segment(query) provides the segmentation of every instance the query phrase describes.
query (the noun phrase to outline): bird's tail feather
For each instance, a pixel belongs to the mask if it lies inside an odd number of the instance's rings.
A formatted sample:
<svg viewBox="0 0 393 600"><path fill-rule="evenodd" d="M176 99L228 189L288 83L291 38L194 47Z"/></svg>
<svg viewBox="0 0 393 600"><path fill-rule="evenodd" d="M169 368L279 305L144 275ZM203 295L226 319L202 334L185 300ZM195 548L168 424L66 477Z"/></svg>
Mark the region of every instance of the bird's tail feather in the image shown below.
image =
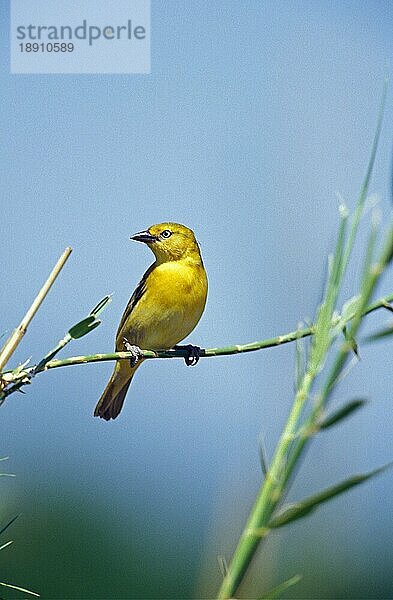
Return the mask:
<svg viewBox="0 0 393 600"><path fill-rule="evenodd" d="M97 404L94 412L94 416L98 416L106 420L115 419L119 414L121 410L129 387L136 368L129 368L126 375L116 368L113 373L102 395Z"/></svg>

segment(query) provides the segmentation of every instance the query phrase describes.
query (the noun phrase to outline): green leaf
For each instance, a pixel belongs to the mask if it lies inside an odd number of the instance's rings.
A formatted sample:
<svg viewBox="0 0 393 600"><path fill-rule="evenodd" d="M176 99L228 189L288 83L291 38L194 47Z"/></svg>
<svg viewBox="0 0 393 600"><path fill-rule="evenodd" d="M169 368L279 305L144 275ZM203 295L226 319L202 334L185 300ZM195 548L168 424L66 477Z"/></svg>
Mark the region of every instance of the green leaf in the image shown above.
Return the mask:
<svg viewBox="0 0 393 600"><path fill-rule="evenodd" d="M363 181L356 205L355 212L352 221L351 229L345 250L344 259L344 266L347 266L352 250L359 226L359 224L363 211L369 188L369 184L374 167L377 150L378 147L384 113L388 87L388 80L385 78L383 89L375 133L371 152L365 177Z"/></svg>
<svg viewBox="0 0 393 600"><path fill-rule="evenodd" d="M351 488L360 484L391 467L393 463L389 463L368 473L355 475L321 492L292 505L285 507L274 516L269 523L269 528L277 528L308 515L315 510L318 506L331 499L347 491Z"/></svg>
<svg viewBox="0 0 393 600"><path fill-rule="evenodd" d="M111 295L107 295L93 308L89 315L73 326L72 326L68 332L68 335L73 339L78 339L84 336L89 333L93 330L100 325L101 321L97 317L111 301L112 298Z"/></svg>
<svg viewBox="0 0 393 600"><path fill-rule="evenodd" d="M259 454L260 462L263 474L266 479L267 475L269 469L267 455L266 449L263 436L261 435L259 439Z"/></svg>
<svg viewBox="0 0 393 600"><path fill-rule="evenodd" d="M345 208L340 206L340 222L334 255L330 257L327 282L323 300L318 309L315 321L315 331L311 346L309 362L312 371L318 372L322 369L327 353L337 334L332 327L333 316L342 279L344 272L343 262L344 258L344 251L347 233L348 214Z"/></svg>
<svg viewBox="0 0 393 600"><path fill-rule="evenodd" d="M95 315L90 315L73 326L69 329L68 333L72 339L78 339L89 333L93 329L99 325L102 322L98 320L97 321Z"/></svg>
<svg viewBox="0 0 393 600"><path fill-rule="evenodd" d="M342 330L347 338L346 325L357 313L360 305L360 295L355 295L345 302L341 310L341 313L334 324L334 335L337 336Z"/></svg>
<svg viewBox="0 0 393 600"><path fill-rule="evenodd" d="M302 578L300 574L294 576L283 582L268 592L263 596L262 596L261 600L273 600L278 598L289 588L297 584Z"/></svg>
<svg viewBox="0 0 393 600"><path fill-rule="evenodd" d="M336 424L340 421L349 416L355 411L364 406L368 402L364 399L356 399L349 402L342 407L337 410L324 418L320 423L320 429L326 429Z"/></svg>
<svg viewBox="0 0 393 600"><path fill-rule="evenodd" d="M112 294L108 294L110 295L107 295L91 310L90 315L96 316L97 317L105 308L112 300Z"/></svg>
<svg viewBox="0 0 393 600"><path fill-rule="evenodd" d="M339 319L345 323L352 318L357 311L359 307L360 295L355 295L347 301L344 304L341 311L341 319Z"/></svg>

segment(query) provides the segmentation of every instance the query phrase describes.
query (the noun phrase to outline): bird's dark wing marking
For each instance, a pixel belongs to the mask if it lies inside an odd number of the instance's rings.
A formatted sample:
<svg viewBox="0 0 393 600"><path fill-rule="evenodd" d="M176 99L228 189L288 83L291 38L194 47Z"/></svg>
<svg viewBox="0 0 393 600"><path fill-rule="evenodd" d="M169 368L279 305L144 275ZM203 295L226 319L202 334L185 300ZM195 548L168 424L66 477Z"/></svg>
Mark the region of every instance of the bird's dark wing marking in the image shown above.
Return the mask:
<svg viewBox="0 0 393 600"><path fill-rule="evenodd" d="M148 277L152 271L155 265L154 262L144 274L142 278L138 284L129 301L124 312L119 325L116 337L118 337L126 321L137 304L142 297L145 292L146 288L146 284Z"/></svg>

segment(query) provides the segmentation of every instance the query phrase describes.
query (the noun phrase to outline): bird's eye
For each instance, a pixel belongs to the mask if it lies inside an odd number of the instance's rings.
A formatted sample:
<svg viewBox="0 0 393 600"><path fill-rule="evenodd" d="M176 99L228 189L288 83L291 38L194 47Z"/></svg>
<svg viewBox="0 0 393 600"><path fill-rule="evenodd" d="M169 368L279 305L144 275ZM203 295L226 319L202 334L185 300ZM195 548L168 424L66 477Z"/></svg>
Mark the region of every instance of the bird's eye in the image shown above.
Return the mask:
<svg viewBox="0 0 393 600"><path fill-rule="evenodd" d="M173 233L169 230L165 230L161 232L161 237L164 238L169 238L172 234Z"/></svg>

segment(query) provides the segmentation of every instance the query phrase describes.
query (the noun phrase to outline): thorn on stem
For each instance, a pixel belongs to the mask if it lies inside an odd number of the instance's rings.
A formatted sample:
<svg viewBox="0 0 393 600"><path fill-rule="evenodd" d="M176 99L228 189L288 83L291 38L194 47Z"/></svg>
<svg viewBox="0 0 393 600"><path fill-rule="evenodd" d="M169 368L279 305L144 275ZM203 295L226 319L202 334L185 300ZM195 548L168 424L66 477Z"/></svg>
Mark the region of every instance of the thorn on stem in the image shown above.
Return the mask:
<svg viewBox="0 0 393 600"><path fill-rule="evenodd" d="M360 360L359 350L358 349L358 345L355 339L349 335L346 327L344 326L343 330L343 334L351 349L359 360Z"/></svg>

